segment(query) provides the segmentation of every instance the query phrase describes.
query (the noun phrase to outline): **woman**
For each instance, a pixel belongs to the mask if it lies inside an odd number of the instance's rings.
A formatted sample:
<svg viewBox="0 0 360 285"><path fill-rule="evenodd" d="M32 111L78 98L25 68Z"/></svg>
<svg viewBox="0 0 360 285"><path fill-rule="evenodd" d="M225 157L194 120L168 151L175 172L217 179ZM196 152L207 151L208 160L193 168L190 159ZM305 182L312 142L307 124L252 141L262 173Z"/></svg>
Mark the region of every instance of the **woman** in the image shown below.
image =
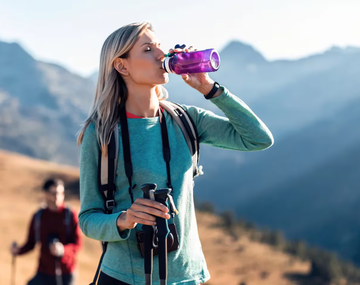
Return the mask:
<svg viewBox="0 0 360 285"><path fill-rule="evenodd" d="M144 284L144 260L138 251L136 233L144 225L155 225L155 215L169 220L168 208L157 202L142 198L143 193L139 187L146 183L156 183L159 188L167 188L167 171L162 152L162 139L159 118L159 101L167 97L167 91L161 86L168 81L168 75L161 67L165 52L161 48L150 24L146 23L127 25L112 33L104 43L101 54L100 69L94 104L91 113L79 135L78 142L82 143L80 185L81 210L79 214L79 225L86 236L98 240L110 242L102 263L99 284ZM202 251L198 235L193 199L193 175L192 162L189 150L179 127L169 114L164 112L168 133L171 155L171 178L173 189L172 195L179 214L174 219L179 237L179 249L168 254L168 284L199 284L207 281L210 277ZM242 151L253 151L266 149L273 144L273 138L269 130L244 102L230 93L225 87L220 86L210 100L223 111L226 117L221 117L200 108L184 106L196 126L200 142L209 144L216 147ZM124 160L120 135L120 148L116 174L115 207L112 214L104 215L104 204L98 189L97 177L98 169L99 143L102 152L106 153L112 131L119 121L119 107L126 109L133 175L132 179L134 204L129 195L129 182L125 173ZM206 73L181 75L184 82L204 96L214 89L214 82ZM158 262L154 256L153 283L158 284ZM191 52L193 49L177 49L169 52Z"/></svg>

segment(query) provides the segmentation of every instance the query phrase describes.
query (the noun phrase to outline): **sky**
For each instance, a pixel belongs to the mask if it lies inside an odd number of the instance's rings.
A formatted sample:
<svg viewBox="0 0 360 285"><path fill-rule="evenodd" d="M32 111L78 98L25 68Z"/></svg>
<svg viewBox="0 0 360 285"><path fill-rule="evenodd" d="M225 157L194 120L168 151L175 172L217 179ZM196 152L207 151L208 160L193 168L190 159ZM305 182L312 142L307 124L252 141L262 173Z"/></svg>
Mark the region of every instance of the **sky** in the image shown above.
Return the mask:
<svg viewBox="0 0 360 285"><path fill-rule="evenodd" d="M130 23L147 21L151 22L158 38L166 51L177 43L191 45L198 49L215 48L221 51L231 40L238 40L251 45L269 60L286 59L296 59L316 53L320 53L334 46L351 46L360 47L360 0L208 0L178 1L134 0L123 1L117 0L65 0L59 1L37 0L30 1L8 0L0 0L0 41L18 43L37 60L59 64L74 73L87 77L98 69L101 46L109 34L122 26Z"/></svg>

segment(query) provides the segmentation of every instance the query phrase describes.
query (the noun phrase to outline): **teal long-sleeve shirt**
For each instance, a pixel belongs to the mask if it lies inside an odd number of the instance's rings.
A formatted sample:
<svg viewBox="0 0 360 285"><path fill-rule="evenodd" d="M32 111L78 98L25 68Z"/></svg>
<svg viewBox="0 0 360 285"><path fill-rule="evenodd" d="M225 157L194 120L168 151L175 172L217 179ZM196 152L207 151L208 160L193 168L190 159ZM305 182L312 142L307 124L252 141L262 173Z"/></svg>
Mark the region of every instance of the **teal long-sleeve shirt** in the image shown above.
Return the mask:
<svg viewBox="0 0 360 285"><path fill-rule="evenodd" d="M81 149L80 176L80 189L81 209L79 215L79 225L84 234L93 239L109 242L108 247L100 269L106 274L114 278L133 285L143 285L145 280L144 269L144 261L137 247L136 231L142 230L139 223L135 229L119 232L116 225L116 220L121 213L131 207L131 199L128 192L128 182L125 171L121 138L121 129L119 125L119 156L116 173L116 188L115 197L116 205L112 214L104 215L104 203L99 191L97 182L99 149L94 124L91 124L85 132ZM174 284L193 285L202 283L210 279L198 234L193 197L193 175L191 155L181 130L170 114L164 112L167 125L171 152L170 166L173 189L172 195L179 213L174 219L178 232L180 245L178 250L168 253L168 284ZM221 148L242 151L254 151L263 150L273 145L273 136L266 126L243 101L229 92L225 87L221 86L224 91L221 95L209 100L225 113L225 117L218 116L211 112L192 106L183 106L192 118L197 128L200 143L204 143ZM146 183L156 183L159 188L167 188L167 178L166 165L162 153L162 141L160 124L158 116L153 118L128 119L129 132L133 170L133 185L137 185L133 191L135 200L143 196L140 186ZM160 285L159 278L158 257L154 256L153 284Z"/></svg>

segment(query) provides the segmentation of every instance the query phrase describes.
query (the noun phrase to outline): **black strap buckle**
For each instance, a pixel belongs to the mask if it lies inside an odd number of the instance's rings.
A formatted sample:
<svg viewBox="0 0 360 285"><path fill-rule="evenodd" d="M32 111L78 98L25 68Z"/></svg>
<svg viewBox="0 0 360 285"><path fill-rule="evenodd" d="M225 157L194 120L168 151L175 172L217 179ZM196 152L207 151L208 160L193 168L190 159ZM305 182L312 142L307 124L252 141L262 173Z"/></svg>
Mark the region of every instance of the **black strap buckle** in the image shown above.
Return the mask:
<svg viewBox="0 0 360 285"><path fill-rule="evenodd" d="M110 211L114 208L115 204L115 202L112 198L112 200L107 200L105 204L106 205L106 209L109 211Z"/></svg>

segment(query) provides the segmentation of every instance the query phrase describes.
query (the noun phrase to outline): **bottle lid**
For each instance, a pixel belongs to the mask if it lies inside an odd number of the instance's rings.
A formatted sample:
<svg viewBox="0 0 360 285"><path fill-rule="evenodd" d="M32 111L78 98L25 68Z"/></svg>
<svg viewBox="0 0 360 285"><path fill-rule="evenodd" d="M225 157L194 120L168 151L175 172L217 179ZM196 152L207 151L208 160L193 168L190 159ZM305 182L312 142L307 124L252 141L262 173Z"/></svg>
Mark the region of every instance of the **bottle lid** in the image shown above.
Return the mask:
<svg viewBox="0 0 360 285"><path fill-rule="evenodd" d="M171 70L170 65L170 59L173 57L166 57L164 61L162 63L162 68L168 73L175 73Z"/></svg>
<svg viewBox="0 0 360 285"><path fill-rule="evenodd" d="M213 49L210 55L210 60L211 66L212 66L214 70L218 70L220 66L220 57L219 53L215 50Z"/></svg>

